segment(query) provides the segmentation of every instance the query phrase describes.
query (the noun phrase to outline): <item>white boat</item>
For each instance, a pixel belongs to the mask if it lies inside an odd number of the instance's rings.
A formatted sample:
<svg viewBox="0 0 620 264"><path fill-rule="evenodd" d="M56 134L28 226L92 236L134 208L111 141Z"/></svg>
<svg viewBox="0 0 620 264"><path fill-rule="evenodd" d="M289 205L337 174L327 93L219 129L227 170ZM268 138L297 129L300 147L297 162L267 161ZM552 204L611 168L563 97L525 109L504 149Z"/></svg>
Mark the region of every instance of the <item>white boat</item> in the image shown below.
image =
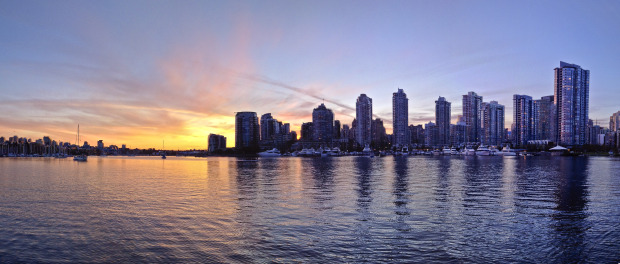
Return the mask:
<svg viewBox="0 0 620 264"><path fill-rule="evenodd" d="M83 155L78 155L74 156L73 160L76 161L83 161L83 162L87 161L87 157L89 156L85 155L81 154Z"/></svg>
<svg viewBox="0 0 620 264"><path fill-rule="evenodd" d="M328 154L330 156L340 156L341 154L341 150L337 147L335 147L331 149Z"/></svg>
<svg viewBox="0 0 620 264"><path fill-rule="evenodd" d="M276 148L262 152L260 152L257 154L261 157L277 157L281 156L281 155L280 151Z"/></svg>
<svg viewBox="0 0 620 264"><path fill-rule="evenodd" d="M491 154L489 148L481 144L475 152L476 156L490 156Z"/></svg>
<svg viewBox="0 0 620 264"><path fill-rule="evenodd" d="M475 150L474 149L470 149L466 147L463 149L464 155L469 156L475 156L476 154Z"/></svg>
<svg viewBox="0 0 620 264"><path fill-rule="evenodd" d="M404 146L402 149L402 155L409 155L409 151L408 146Z"/></svg>
<svg viewBox="0 0 620 264"><path fill-rule="evenodd" d="M450 150L451 155L458 155L460 154L453 146Z"/></svg>
<svg viewBox="0 0 620 264"><path fill-rule="evenodd" d="M374 154L370 148L368 144L367 143L364 149L363 148L362 155L365 156L374 157Z"/></svg>
<svg viewBox="0 0 620 264"><path fill-rule="evenodd" d="M442 153L444 155L452 155L452 150L447 148L443 148Z"/></svg>
<svg viewBox="0 0 620 264"><path fill-rule="evenodd" d="M502 149L502 151L497 154L499 154L505 156L517 156L517 154L513 151L512 150L509 146L506 146L506 147Z"/></svg>

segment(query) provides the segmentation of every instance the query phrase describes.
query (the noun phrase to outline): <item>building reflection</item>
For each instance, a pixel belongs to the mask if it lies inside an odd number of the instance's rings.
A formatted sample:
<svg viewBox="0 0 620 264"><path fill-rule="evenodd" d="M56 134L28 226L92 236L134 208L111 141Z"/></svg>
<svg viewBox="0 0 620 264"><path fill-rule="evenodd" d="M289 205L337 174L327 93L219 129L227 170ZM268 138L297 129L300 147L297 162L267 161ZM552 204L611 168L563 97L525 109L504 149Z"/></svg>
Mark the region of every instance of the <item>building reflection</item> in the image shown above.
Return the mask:
<svg viewBox="0 0 620 264"><path fill-rule="evenodd" d="M332 158L323 158L319 159L312 159L310 160L312 171L311 175L313 176L315 192L313 192L313 197L317 204L322 209L330 209L334 206L329 202L333 200L334 176L334 162Z"/></svg>
<svg viewBox="0 0 620 264"><path fill-rule="evenodd" d="M394 168L395 180L393 184L393 193L395 198L394 202L395 206L395 214L401 216L406 215L410 215L410 210L406 207L409 201L408 192L408 161L407 157L403 157L395 156L394 159Z"/></svg>
<svg viewBox="0 0 620 264"><path fill-rule="evenodd" d="M559 169L555 180L556 184L555 197L556 207L552 217L555 222L554 226L555 230L556 243L561 253L557 262L563 263L570 262L580 263L586 260L584 253L585 249L585 233L590 227L587 210L588 198L588 192L587 173L588 161L587 157L577 157L571 158L561 157L553 161L559 163Z"/></svg>
<svg viewBox="0 0 620 264"><path fill-rule="evenodd" d="M355 166L357 181L357 216L356 214L353 234L354 238L355 250L353 262L358 263L365 261L365 255L369 253L365 250L372 241L371 229L373 225L372 214L370 211L370 207L372 202L372 178L371 178L373 167L373 159L366 157L354 157L353 162Z"/></svg>

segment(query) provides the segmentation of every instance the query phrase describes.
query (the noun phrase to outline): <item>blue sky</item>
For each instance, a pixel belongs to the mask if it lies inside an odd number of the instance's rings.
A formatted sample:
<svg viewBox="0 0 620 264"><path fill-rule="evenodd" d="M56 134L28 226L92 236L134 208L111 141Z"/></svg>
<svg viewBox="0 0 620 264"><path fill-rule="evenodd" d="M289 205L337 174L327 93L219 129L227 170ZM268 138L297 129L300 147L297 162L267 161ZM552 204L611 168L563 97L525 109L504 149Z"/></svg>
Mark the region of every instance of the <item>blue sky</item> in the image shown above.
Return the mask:
<svg viewBox="0 0 620 264"><path fill-rule="evenodd" d="M452 117L461 113L462 95L474 90L486 101L496 100L507 107L506 128L512 124L512 95L516 93L539 97L553 94L553 70L561 60L579 65L591 71L590 96L590 118L599 120L607 127L610 114L620 110L620 93L615 81L620 54L620 2L616 1L0 1L0 133L6 137L15 134L36 138L47 134L60 141L73 141L78 122L86 139L93 143L100 139L109 144L126 144L137 147L159 146L162 138L173 148L206 148L207 133L219 133L228 136L228 146L234 145L234 111L256 111L259 115L269 112L276 118L297 127L311 120L311 110L324 100L343 123L351 123L356 97L362 92L373 98L374 113L379 117L391 121L391 95L399 88L404 89L410 100L410 124L422 124L434 119L434 101L441 95L452 103ZM390 132L392 123L385 122Z"/></svg>

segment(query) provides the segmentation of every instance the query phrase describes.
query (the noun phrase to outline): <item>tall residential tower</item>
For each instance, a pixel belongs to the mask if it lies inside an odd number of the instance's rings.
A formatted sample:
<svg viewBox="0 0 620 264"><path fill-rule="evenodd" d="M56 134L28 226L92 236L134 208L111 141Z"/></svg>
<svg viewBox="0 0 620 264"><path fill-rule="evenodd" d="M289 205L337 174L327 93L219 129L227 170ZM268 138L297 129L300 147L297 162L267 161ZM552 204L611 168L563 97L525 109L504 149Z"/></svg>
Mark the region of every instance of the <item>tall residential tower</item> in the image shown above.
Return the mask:
<svg viewBox="0 0 620 264"><path fill-rule="evenodd" d="M435 112L436 120L436 124L438 131L438 137L435 142L439 145L450 145L450 126L451 106L450 102L446 101L444 97L440 97L435 101L436 105Z"/></svg>
<svg viewBox="0 0 620 264"><path fill-rule="evenodd" d="M555 89L554 94L555 114L555 123L557 124L555 137L557 143L568 146L581 145L586 144L586 133L589 114L589 80L590 74L589 70L584 70L578 65L566 63L561 61L560 67L554 69L555 75L555 79L554 83Z"/></svg>
<svg viewBox="0 0 620 264"><path fill-rule="evenodd" d="M372 118L372 99L365 94L361 94L357 99L356 106L356 124L355 122L356 129L355 133L357 143L363 147L364 146L371 143L371 139L372 133L371 134Z"/></svg>
<svg viewBox="0 0 620 264"><path fill-rule="evenodd" d="M466 134L466 140L469 142L480 142L481 138L481 112L482 96L477 95L475 92L470 92L466 95L463 95L463 118L465 119L465 123L467 127Z"/></svg>
<svg viewBox="0 0 620 264"><path fill-rule="evenodd" d="M393 104L393 127L394 143L398 146L402 146L408 144L409 142L407 130L408 130L408 99L406 95L402 89L398 89L398 91L393 94L392 102Z"/></svg>

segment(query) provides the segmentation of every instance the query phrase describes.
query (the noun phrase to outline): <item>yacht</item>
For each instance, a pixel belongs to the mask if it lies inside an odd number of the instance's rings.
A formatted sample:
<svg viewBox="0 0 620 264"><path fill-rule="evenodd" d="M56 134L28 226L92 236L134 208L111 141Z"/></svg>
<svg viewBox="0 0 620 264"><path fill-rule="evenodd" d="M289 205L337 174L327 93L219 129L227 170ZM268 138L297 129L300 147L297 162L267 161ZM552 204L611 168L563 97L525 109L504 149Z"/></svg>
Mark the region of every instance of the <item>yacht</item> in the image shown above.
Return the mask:
<svg viewBox="0 0 620 264"><path fill-rule="evenodd" d="M87 161L87 156L83 154L82 155L78 155L74 156L73 160L76 161L85 161L83 162Z"/></svg>
<svg viewBox="0 0 620 264"><path fill-rule="evenodd" d="M476 153L474 149L470 149L466 147L463 149L464 155L468 156L472 156L476 155Z"/></svg>
<svg viewBox="0 0 620 264"><path fill-rule="evenodd" d="M404 146L402 149L402 155L409 155L409 151L408 146Z"/></svg>
<svg viewBox="0 0 620 264"><path fill-rule="evenodd" d="M366 144L366 145L362 152L363 154L361 155L366 156L374 157L374 154L370 148L368 144Z"/></svg>
<svg viewBox="0 0 620 264"><path fill-rule="evenodd" d="M273 149L262 152L260 152L257 154L261 157L277 157L281 156L281 154L279 150L277 148L273 148Z"/></svg>
<svg viewBox="0 0 620 264"><path fill-rule="evenodd" d="M451 155L458 155L460 154L453 146L450 150Z"/></svg>
<svg viewBox="0 0 620 264"><path fill-rule="evenodd" d="M331 156L340 156L341 154L341 150L337 147L333 147L335 148L332 148L330 152L328 154Z"/></svg>
<svg viewBox="0 0 620 264"><path fill-rule="evenodd" d="M509 146L506 146L506 147L502 149L502 151L497 154L499 154L505 156L516 156L516 153L513 151L512 150Z"/></svg>
<svg viewBox="0 0 620 264"><path fill-rule="evenodd" d="M490 156L491 154L491 153L488 147L484 146L485 145L480 145L476 151L475 152L476 156Z"/></svg>
<svg viewBox="0 0 620 264"><path fill-rule="evenodd" d="M445 155L450 155L452 154L452 150L444 147L442 151L442 154Z"/></svg>

